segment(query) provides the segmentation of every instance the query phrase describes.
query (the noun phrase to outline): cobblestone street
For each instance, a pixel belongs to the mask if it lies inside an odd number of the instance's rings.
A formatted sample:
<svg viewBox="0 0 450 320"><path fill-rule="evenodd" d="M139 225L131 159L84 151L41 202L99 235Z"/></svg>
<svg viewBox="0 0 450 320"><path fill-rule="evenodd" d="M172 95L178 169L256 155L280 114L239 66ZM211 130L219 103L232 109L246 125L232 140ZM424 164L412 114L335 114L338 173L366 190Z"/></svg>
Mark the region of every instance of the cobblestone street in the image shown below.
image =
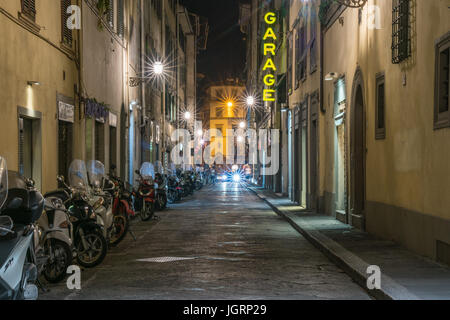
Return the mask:
<svg viewBox="0 0 450 320"><path fill-rule="evenodd" d="M369 299L368 295L342 271L333 264L254 194L238 184L225 183L210 187L205 187L194 195L160 213L160 220L144 223L137 219L132 223L137 239L136 243L130 235L117 247L112 249L103 263L95 269L82 271L82 291L69 291L64 282L55 286L49 285L50 293L40 295L40 299Z"/></svg>

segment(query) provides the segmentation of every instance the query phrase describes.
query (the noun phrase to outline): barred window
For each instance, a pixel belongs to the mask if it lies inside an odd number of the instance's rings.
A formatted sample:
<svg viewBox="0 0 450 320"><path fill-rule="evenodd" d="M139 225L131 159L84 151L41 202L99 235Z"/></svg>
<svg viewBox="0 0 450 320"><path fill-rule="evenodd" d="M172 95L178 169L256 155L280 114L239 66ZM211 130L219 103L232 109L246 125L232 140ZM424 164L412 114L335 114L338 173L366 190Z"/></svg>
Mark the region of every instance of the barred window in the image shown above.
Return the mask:
<svg viewBox="0 0 450 320"><path fill-rule="evenodd" d="M67 24L68 20L71 17L70 13L67 13L67 9L71 6L71 0L61 0L61 26L62 42L70 46L72 46L73 37L72 32L72 30L68 28Z"/></svg>
<svg viewBox="0 0 450 320"><path fill-rule="evenodd" d="M393 11L392 16L393 20L392 25L392 61L394 64L398 64L403 61L410 57L411 53L411 49L410 6L410 0L393 0Z"/></svg>
<svg viewBox="0 0 450 320"><path fill-rule="evenodd" d="M114 28L114 0L109 0L109 6L107 16L108 22L110 27Z"/></svg>
<svg viewBox="0 0 450 320"><path fill-rule="evenodd" d="M435 73L435 92L434 115L434 128L437 129L448 127L450 127L450 114L449 101L450 83L449 78L450 56L450 33L447 34L436 46L435 62L436 66Z"/></svg>
<svg viewBox="0 0 450 320"><path fill-rule="evenodd" d="M34 21L35 21L36 11L35 0L21 0L21 5L22 13L23 13L29 18Z"/></svg>
<svg viewBox="0 0 450 320"><path fill-rule="evenodd" d="M385 111L385 78L384 73L381 73L376 76L376 118L375 135L377 140L385 139L386 135L385 116L386 112Z"/></svg>
<svg viewBox="0 0 450 320"><path fill-rule="evenodd" d="M117 32L119 36L123 37L124 35L124 28L125 30L124 23L124 1L122 0L117 0Z"/></svg>
<svg viewBox="0 0 450 320"><path fill-rule="evenodd" d="M317 24L317 19L316 4L313 0L313 2L311 2L310 13L310 73L314 72L317 68L317 46L316 42Z"/></svg>

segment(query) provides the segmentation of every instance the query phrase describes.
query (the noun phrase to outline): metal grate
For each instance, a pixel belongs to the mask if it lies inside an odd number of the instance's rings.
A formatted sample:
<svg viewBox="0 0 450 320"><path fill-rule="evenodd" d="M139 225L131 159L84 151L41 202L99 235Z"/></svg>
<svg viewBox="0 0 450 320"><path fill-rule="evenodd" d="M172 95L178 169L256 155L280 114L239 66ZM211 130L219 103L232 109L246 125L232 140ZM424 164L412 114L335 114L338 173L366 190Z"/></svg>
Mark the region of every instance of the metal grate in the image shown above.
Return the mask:
<svg viewBox="0 0 450 320"><path fill-rule="evenodd" d="M193 257L155 257L157 258L140 259L136 260L139 262L143 262L160 263L176 262L178 261L193 260L197 258Z"/></svg>
<svg viewBox="0 0 450 320"><path fill-rule="evenodd" d="M392 60L393 64L398 64L403 61L410 57L411 53L411 39L410 16L410 0L393 0L393 11L392 15L393 19L392 26Z"/></svg>

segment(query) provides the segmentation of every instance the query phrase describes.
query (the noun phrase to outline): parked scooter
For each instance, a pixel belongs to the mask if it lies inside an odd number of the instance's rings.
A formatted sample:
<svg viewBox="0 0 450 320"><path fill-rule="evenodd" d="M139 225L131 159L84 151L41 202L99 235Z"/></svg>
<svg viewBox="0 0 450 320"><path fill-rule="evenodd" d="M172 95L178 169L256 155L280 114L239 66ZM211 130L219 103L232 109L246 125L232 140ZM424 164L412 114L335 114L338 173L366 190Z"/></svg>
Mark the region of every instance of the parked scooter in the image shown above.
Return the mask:
<svg viewBox="0 0 450 320"><path fill-rule="evenodd" d="M154 181L155 177L154 166L150 163L146 162L142 164L140 171L139 169L134 172L139 176L138 183L138 187L133 193L135 200L135 206L136 210L140 212L141 220L144 221L148 221L154 217L155 209L155 198L156 194Z"/></svg>
<svg viewBox="0 0 450 320"><path fill-rule="evenodd" d="M61 199L50 195L45 195L44 211L37 223L37 227L39 230L39 243L45 255L48 259L43 267L43 274L46 280L51 283L56 283L62 281L66 276L67 269L70 265L73 259L73 228L67 211Z"/></svg>
<svg viewBox="0 0 450 320"><path fill-rule="evenodd" d="M110 167L112 171L109 175L109 177L114 184L114 188L112 192L113 198L112 210L114 217L114 232L112 236L111 245L116 245L121 242L124 238L127 232L131 232L130 233L136 242L136 238L130 227L130 219L136 215L133 205L132 193L125 187L125 182L115 175L115 164Z"/></svg>
<svg viewBox="0 0 450 320"><path fill-rule="evenodd" d="M167 206L167 180L164 174L164 169L161 162L157 161L154 166L156 171L155 176L156 197L155 208L157 210L164 210Z"/></svg>
<svg viewBox="0 0 450 320"><path fill-rule="evenodd" d="M174 164L171 164L169 169L167 178L168 192L167 194L168 202L172 204L173 203L181 200L182 196L182 189L180 185L180 180L177 176L177 174L176 169Z"/></svg>
<svg viewBox="0 0 450 320"><path fill-rule="evenodd" d="M62 199L68 211L73 228L73 239L77 254L77 262L84 267L91 268L100 264L105 258L107 251L107 242L104 236L104 227L98 224L97 216L95 212L95 208L90 204L88 179L86 167L84 161L80 160L74 160L69 168L69 187L65 182L62 176L58 176L58 181L64 185L66 193L70 196L67 200Z"/></svg>
<svg viewBox="0 0 450 320"><path fill-rule="evenodd" d="M103 226L104 236L108 244L112 242L116 242L117 238L113 238L116 233L116 227L112 210L112 196L111 194L114 189L114 184L105 178L105 166L99 161L91 160L87 162L87 168L88 178L90 185L89 193L90 203L93 207L96 214L98 223ZM120 225L126 222L120 219L119 218L116 222ZM125 226L121 225L118 227L121 228Z"/></svg>
<svg viewBox="0 0 450 320"><path fill-rule="evenodd" d="M8 172L5 160L0 156L0 300L36 300L38 297L38 273L35 252L35 229L33 224L40 218L43 209L44 199L40 193L34 188L34 183L30 180L26 179L15 172Z"/></svg>

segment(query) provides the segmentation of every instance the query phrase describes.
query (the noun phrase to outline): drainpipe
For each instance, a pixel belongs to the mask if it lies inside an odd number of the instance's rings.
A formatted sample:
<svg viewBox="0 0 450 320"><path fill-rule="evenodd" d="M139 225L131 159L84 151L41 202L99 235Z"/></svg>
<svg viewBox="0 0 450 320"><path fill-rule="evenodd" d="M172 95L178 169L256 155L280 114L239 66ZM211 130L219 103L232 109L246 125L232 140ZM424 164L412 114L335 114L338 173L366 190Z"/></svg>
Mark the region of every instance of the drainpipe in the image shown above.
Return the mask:
<svg viewBox="0 0 450 320"><path fill-rule="evenodd" d="M324 37L325 29L322 23L320 21L320 111L325 115L326 111L324 104Z"/></svg>

